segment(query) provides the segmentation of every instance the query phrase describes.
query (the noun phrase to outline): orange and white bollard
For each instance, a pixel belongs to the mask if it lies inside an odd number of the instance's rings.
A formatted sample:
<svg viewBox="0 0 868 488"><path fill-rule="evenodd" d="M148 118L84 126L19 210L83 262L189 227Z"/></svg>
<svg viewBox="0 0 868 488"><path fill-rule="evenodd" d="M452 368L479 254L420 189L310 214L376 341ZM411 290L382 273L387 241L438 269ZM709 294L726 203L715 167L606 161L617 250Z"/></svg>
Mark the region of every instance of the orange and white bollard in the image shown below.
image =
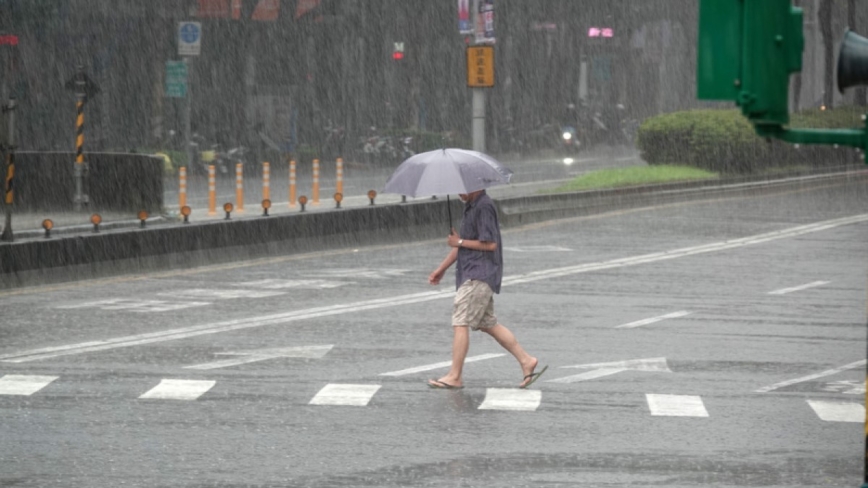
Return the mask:
<svg viewBox="0 0 868 488"><path fill-rule="evenodd" d="M289 165L289 207L295 207L296 203L296 160L290 160Z"/></svg>
<svg viewBox="0 0 868 488"><path fill-rule="evenodd" d="M179 169L179 208L184 208L187 204L187 191L186 168L181 166Z"/></svg>
<svg viewBox="0 0 868 488"><path fill-rule="evenodd" d="M263 181L262 200L270 200L270 162L263 162Z"/></svg>
<svg viewBox="0 0 868 488"><path fill-rule="evenodd" d="M336 163L336 193L343 194L343 162L342 158L337 158Z"/></svg>
<svg viewBox="0 0 868 488"><path fill-rule="evenodd" d="M236 163L236 212L244 212L243 203L244 198L243 191L243 165L240 163Z"/></svg>
<svg viewBox="0 0 868 488"><path fill-rule="evenodd" d="M312 199L311 205L319 205L319 160L314 158L313 163L313 170L312 168L313 176Z"/></svg>
<svg viewBox="0 0 868 488"><path fill-rule="evenodd" d="M208 215L216 215L216 173L214 165L209 165L208 168L209 197L209 206Z"/></svg>

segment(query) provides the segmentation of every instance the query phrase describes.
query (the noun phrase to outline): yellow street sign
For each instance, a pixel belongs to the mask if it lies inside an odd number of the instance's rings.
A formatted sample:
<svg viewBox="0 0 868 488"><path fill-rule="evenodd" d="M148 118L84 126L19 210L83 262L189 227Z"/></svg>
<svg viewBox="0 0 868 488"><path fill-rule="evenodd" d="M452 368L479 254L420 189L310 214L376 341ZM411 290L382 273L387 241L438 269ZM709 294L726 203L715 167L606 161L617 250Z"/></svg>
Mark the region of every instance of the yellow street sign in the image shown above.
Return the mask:
<svg viewBox="0 0 868 488"><path fill-rule="evenodd" d="M467 72L467 86L473 88L487 88L494 87L495 82L494 71L494 46L472 46L467 48L466 52Z"/></svg>

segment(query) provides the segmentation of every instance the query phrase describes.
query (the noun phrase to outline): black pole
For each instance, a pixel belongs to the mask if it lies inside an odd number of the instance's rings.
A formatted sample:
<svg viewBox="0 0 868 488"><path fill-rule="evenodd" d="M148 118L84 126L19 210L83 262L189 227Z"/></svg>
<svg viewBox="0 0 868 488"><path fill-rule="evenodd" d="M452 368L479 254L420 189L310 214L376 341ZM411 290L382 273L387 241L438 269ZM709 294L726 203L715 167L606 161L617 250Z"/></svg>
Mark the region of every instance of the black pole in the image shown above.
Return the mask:
<svg viewBox="0 0 868 488"><path fill-rule="evenodd" d="M452 228L453 230L452 223L452 218L451 205L449 197L449 195L447 195L447 205L449 220L449 229L450 235L452 232Z"/></svg>

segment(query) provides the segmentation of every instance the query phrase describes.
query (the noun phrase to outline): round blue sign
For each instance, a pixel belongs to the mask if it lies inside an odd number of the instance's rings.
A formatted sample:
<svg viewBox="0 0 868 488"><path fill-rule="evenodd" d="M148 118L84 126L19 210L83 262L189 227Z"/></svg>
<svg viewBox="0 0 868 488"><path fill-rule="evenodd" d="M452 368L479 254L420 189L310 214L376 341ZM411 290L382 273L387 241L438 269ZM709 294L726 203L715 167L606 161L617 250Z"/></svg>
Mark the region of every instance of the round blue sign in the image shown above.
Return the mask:
<svg viewBox="0 0 868 488"><path fill-rule="evenodd" d="M200 34L200 30L198 26L192 23L188 23L183 25L180 29L180 35L181 39L184 43L191 44L197 42Z"/></svg>

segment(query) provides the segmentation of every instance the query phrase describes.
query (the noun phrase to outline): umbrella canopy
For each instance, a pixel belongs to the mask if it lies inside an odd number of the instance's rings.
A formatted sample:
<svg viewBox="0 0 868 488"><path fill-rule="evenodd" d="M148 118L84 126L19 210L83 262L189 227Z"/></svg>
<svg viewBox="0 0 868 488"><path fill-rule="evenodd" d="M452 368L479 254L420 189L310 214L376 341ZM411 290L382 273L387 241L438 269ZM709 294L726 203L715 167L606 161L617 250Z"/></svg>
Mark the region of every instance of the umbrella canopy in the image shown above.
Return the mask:
<svg viewBox="0 0 868 488"><path fill-rule="evenodd" d="M490 156L476 151L453 148L445 148L418 154L409 158L399 165L385 184L384 192L414 197L449 194L466 194L492 186L509 183L513 173L512 171Z"/></svg>

